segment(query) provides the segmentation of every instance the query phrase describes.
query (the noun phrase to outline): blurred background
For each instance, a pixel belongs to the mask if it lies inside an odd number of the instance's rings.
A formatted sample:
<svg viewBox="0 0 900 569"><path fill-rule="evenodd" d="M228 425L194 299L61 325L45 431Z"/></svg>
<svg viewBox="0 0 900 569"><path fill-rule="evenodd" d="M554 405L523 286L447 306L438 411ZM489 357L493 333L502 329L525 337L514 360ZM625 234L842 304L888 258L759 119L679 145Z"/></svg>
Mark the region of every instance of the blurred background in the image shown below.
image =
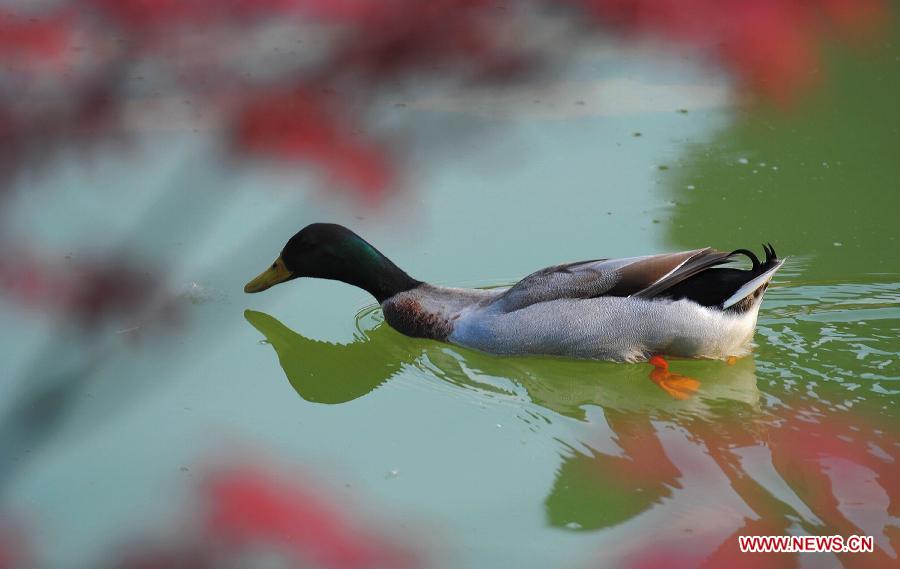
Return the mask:
<svg viewBox="0 0 900 569"><path fill-rule="evenodd" d="M0 563L0 568L515 567L886 567L899 563L898 403L900 399L900 264L896 216L900 208L900 36L894 4L877 0L431 0L5 0L0 3ZM451 286L504 286L540 267L569 260L633 255L710 246L727 250L770 241L790 259L765 297L754 354L736 363L673 361L674 376L653 376L649 366L494 357L397 334L383 324L379 308L365 292L334 282L300 281L250 298L242 285L270 264L292 233L315 221L339 222L357 231L416 278ZM873 535L874 553L740 555L736 535Z"/></svg>

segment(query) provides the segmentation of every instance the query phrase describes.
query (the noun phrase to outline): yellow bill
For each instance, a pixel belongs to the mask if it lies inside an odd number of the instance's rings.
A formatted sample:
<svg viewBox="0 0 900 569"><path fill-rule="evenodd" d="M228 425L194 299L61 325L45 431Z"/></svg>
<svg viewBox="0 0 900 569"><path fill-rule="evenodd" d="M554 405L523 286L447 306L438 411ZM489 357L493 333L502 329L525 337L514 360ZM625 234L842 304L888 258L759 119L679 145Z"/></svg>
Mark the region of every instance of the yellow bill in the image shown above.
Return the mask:
<svg viewBox="0 0 900 569"><path fill-rule="evenodd" d="M246 284L244 288L245 293L254 293L263 291L275 285L290 279L294 276L286 267L282 258L279 256L272 265L258 276Z"/></svg>

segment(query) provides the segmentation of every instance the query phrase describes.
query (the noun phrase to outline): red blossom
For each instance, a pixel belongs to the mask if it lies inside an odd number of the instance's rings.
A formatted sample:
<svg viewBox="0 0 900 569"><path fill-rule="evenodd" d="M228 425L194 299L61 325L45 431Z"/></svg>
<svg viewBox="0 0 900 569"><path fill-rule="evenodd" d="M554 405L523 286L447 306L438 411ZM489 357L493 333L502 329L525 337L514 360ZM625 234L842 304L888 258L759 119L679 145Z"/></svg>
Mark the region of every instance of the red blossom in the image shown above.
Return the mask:
<svg viewBox="0 0 900 569"><path fill-rule="evenodd" d="M484 0L436 0L426 3L415 3L414 8L408 0L393 0L378 4L378 9L368 10L357 26L356 31L335 52L333 63L336 73L344 77L351 75L357 80L380 83L409 73L452 75L465 79L473 77L482 80L509 80L538 62L537 53L524 51L522 47L502 43L504 19L491 3Z"/></svg>
<svg viewBox="0 0 900 569"><path fill-rule="evenodd" d="M214 0L84 0L85 8L91 10L94 15L104 18L132 32L143 32L187 24L194 26L201 26L207 24L221 14L227 14L227 8Z"/></svg>
<svg viewBox="0 0 900 569"><path fill-rule="evenodd" d="M874 29L887 15L887 5L881 0L755 0L750 2L742 0L573 0L613 29L630 34L667 39L710 50L749 87L782 104L790 102L813 83L819 64L819 45L831 27L857 34Z"/></svg>
<svg viewBox="0 0 900 569"><path fill-rule="evenodd" d="M716 471L728 477L731 488L753 513L744 519L743 524L721 540L714 550L695 548L690 537L648 541L646 546L624 556L621 565L635 569L682 567L712 569L720 567L796 567L800 558L791 554L746 554L739 551L739 535L787 535L795 531L799 521L802 530L813 535L876 535L875 552L864 554L837 554L844 566L893 566L897 563L878 543L884 538L896 552L899 536L889 523L898 515L896 497L900 492L900 481L894 472L900 458L887 425L877 425L858 413L820 412L801 402L793 402L775 410L765 422L745 423L732 417L712 420L696 417L675 422L690 432L691 438L717 465ZM607 411L607 421L624 453L622 458L599 454L593 459L601 470L603 483L614 481L630 492L639 487L643 490L692 482L678 480L682 475L667 456L679 464L678 448L664 447L650 421L638 421ZM774 496L745 470L735 449L764 446L777 475L823 525L811 521ZM859 527L847 516L845 507L860 499L852 493L859 490L860 476L872 476L864 483L869 492L888 497L883 511L878 511L878 502L867 503L869 521L884 520L883 527ZM655 360L661 369L665 361Z"/></svg>
<svg viewBox="0 0 900 569"><path fill-rule="evenodd" d="M876 33L890 21L890 15L884 0L822 0L822 6L828 19L838 30L856 39L861 39L864 34Z"/></svg>
<svg viewBox="0 0 900 569"><path fill-rule="evenodd" d="M51 62L58 61L68 50L71 39L73 18L68 12L46 14L41 18L21 15L9 12L0 12L0 58L13 58L28 57Z"/></svg>
<svg viewBox="0 0 900 569"><path fill-rule="evenodd" d="M170 323L176 316L174 304L162 294L162 290L150 269L138 270L126 261L109 259L102 263L88 262L55 262L45 260L18 250L15 254L8 253L0 257L0 292L22 305L48 312L58 312L84 328L95 329L100 323L115 319L123 319L134 325L135 320Z"/></svg>
<svg viewBox="0 0 900 569"><path fill-rule="evenodd" d="M116 562L115 569L216 569L217 566L212 555L207 551L201 548L189 548L185 550L163 547L157 548L152 546L142 545L134 548Z"/></svg>
<svg viewBox="0 0 900 569"><path fill-rule="evenodd" d="M25 533L23 532L21 528L7 520L0 518L0 569L15 569L28 566L31 557Z"/></svg>
<svg viewBox="0 0 900 569"><path fill-rule="evenodd" d="M388 6L402 4L409 7L407 0L307 0L230 0L226 3L219 0L79 0L85 7L93 10L94 14L134 32L143 33L163 33L175 26L190 26L194 27L229 24L246 24L248 19L278 19L288 17L296 17L311 20L344 24L361 24L369 21L370 17L383 11Z"/></svg>
<svg viewBox="0 0 900 569"><path fill-rule="evenodd" d="M435 80L461 88L514 81L526 71L541 70L560 46L529 43L541 17L515 19L523 11L486 0L209 0L74 0L44 8L8 9L0 19L0 137L0 192L9 189L23 171L38 172L60 152L85 153L128 132L131 119L167 99L183 99L212 127L207 132L230 137L232 157L249 155L315 168L330 187L349 190L371 204L404 184L398 143L406 132L400 127L373 137L373 103L396 95L402 86ZM572 35L617 32L625 38L648 37L695 47L715 56L749 88L783 104L792 100L819 77L819 44L833 32L859 37L887 21L888 5L882 0L569 0L570 11L563 13L555 2L532 0L524 11L533 15L549 12L570 18ZM77 286L66 284L71 290L62 296L85 304L74 311L84 322L130 300L123 287L111 284L89 290L127 300L101 301ZM70 301L33 302L49 286L38 277L28 279L35 291L25 292L21 283L2 288L37 306L71 305ZM248 50L255 57L269 55L277 49L285 57L260 77L241 59ZM311 23L328 25L329 39L311 48L306 42ZM689 395L691 384L669 377L673 394ZM274 28L277 45L259 39ZM155 72L145 79L140 70L145 64ZM176 129L187 126L182 120L171 120ZM54 276L55 285L69 280Z"/></svg>
<svg viewBox="0 0 900 569"><path fill-rule="evenodd" d="M76 48L83 65L70 70L50 98L0 100L0 115L16 116L15 129L0 124L4 177L24 167L43 164L54 151L67 147L88 148L122 129L123 110L135 101L127 88L133 68L147 61L154 62L174 84L165 84L166 90L189 99L208 116L220 116L225 131L237 133L236 149L319 167L328 181L371 199L398 185L400 170L389 140L367 141L351 133L366 126L344 118L351 113L364 123L367 105L402 82L429 77L464 85L513 80L527 70L539 69L556 46L524 46L539 18L513 24L514 9L485 0L238 0L74 0L68 4L26 14L10 11L0 17L0 57L57 61ZM887 19L884 0L569 0L594 18L577 29L586 34L602 29L696 46L717 55L745 84L775 100L785 102L812 83L818 73L818 43L833 29L859 36ZM232 60L231 44L252 47L269 24L296 28L286 45L295 48L309 22L328 22L342 28L316 61L303 67L287 67L260 86L244 79ZM321 86L335 87L328 106L316 94ZM537 14L556 5L535 0L532 8ZM569 15L576 22L583 13L576 10ZM228 93L229 104L223 105L223 93Z"/></svg>
<svg viewBox="0 0 900 569"><path fill-rule="evenodd" d="M354 523L345 512L323 497L321 493L299 484L287 484L261 471L249 468L217 473L211 478L206 488L209 512L207 522L210 533L229 544L238 547L258 542L271 543L290 552L301 562L306 562L325 569L357 569L383 567L398 569L415 567L419 565L412 553L400 548Z"/></svg>
<svg viewBox="0 0 900 569"><path fill-rule="evenodd" d="M237 114L234 137L237 150L291 162L303 161L318 167L324 172L328 181L359 191L366 197L380 198L394 182L394 170L383 147L368 141L358 133L348 119L322 96L307 89L300 88L286 94L265 94L248 102Z"/></svg>

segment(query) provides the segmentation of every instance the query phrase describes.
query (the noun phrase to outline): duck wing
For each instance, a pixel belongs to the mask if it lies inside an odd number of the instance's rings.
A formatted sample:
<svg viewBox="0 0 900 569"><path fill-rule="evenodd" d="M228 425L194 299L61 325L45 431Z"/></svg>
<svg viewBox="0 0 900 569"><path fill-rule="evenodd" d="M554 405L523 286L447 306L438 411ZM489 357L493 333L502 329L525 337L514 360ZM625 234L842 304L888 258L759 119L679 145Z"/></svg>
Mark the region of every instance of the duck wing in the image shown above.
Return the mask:
<svg viewBox="0 0 900 569"><path fill-rule="evenodd" d="M584 261L553 266L542 269L522 279L497 299L499 306L505 311L510 312L538 303L561 299L583 299L604 296L636 296L644 298L652 298L691 277L713 266L727 263L733 254L705 248L695 250L638 257Z"/></svg>

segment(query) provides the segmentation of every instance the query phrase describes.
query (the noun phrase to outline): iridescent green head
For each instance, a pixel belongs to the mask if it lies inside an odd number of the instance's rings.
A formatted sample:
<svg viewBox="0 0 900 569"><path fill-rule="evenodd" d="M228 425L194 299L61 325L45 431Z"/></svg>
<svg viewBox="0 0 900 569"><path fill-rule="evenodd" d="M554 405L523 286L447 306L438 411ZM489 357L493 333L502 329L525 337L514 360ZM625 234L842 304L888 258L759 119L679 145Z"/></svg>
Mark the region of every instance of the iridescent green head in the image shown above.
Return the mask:
<svg viewBox="0 0 900 569"><path fill-rule="evenodd" d="M414 288L421 283L405 273L370 244L349 229L337 224L317 223L307 226L292 237L283 248L280 255L268 269L247 284L244 289L247 293L260 292L282 282L301 277L321 278L341 281L367 290L380 302L400 292Z"/></svg>

